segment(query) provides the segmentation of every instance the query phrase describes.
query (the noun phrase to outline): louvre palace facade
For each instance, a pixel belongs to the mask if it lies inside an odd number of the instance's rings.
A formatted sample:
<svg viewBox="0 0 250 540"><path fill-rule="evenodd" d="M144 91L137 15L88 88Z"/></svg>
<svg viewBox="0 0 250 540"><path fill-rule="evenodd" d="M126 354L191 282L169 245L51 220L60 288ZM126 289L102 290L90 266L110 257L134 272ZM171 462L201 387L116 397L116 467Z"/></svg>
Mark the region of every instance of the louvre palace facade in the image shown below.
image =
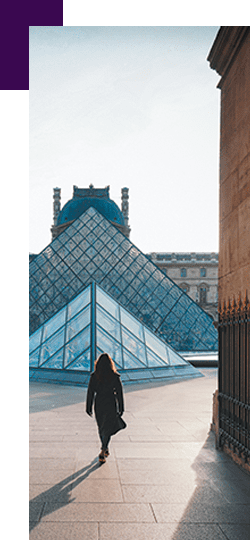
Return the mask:
<svg viewBox="0 0 250 540"><path fill-rule="evenodd" d="M34 379L86 384L97 357L101 352L108 352L115 361L124 382L181 377L200 376L199 372L181 357L184 352L217 351L217 332L214 327L212 318L146 255L131 242L128 218L128 189L123 187L121 209L110 199L109 188L96 189L91 185L86 190L73 186L73 196L61 210L59 188L54 188L54 214L51 243L38 254L30 256L30 377Z"/></svg>
<svg viewBox="0 0 250 540"><path fill-rule="evenodd" d="M194 300L204 310L212 317L214 321L218 321L218 253L171 253L167 252L155 253L148 254L151 260L168 276Z"/></svg>

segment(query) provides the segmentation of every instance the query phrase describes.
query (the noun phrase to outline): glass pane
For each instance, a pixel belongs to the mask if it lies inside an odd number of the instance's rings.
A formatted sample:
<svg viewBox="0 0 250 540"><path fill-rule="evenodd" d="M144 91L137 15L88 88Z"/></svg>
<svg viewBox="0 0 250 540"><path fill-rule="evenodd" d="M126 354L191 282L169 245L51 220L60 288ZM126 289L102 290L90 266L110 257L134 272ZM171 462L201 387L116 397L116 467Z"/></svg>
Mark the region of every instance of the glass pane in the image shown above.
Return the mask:
<svg viewBox="0 0 250 540"><path fill-rule="evenodd" d="M166 320L166 324L172 327L174 327L178 324L178 320L176 316L175 316L172 311L167 317Z"/></svg>
<svg viewBox="0 0 250 540"><path fill-rule="evenodd" d="M177 365L186 364L185 360L183 359L175 352L169 347L167 348L170 362L171 365Z"/></svg>
<svg viewBox="0 0 250 540"><path fill-rule="evenodd" d="M90 324L90 306L88 306L76 316L67 323L66 336L66 341L68 341L72 338L89 324Z"/></svg>
<svg viewBox="0 0 250 540"><path fill-rule="evenodd" d="M97 325L96 331L97 347L104 353L108 353L116 364L120 367L122 367L122 356L121 345L114 340L109 336L100 328Z"/></svg>
<svg viewBox="0 0 250 540"><path fill-rule="evenodd" d="M150 315L150 326L153 327L154 330L158 329L162 321L162 318L155 312Z"/></svg>
<svg viewBox="0 0 250 540"><path fill-rule="evenodd" d="M109 315L99 306L97 304L96 313L96 319L98 324L113 336L116 340L120 342L121 340L121 336L120 323L115 319Z"/></svg>
<svg viewBox="0 0 250 540"><path fill-rule="evenodd" d="M143 362L145 366L146 364L145 344L138 340L129 332L122 327L122 337L123 345L135 356L142 362Z"/></svg>
<svg viewBox="0 0 250 540"><path fill-rule="evenodd" d="M67 369L77 370L84 371L90 371L90 349L89 349L86 351L81 355L72 363L70 363L67 367Z"/></svg>
<svg viewBox="0 0 250 540"><path fill-rule="evenodd" d="M40 348L36 349L33 353L30 354L29 359L29 366L32 367L38 367L38 363L39 359Z"/></svg>
<svg viewBox="0 0 250 540"><path fill-rule="evenodd" d="M180 300L181 305L186 308L185 309L185 310L189 308L192 303L192 300L185 294L183 294Z"/></svg>
<svg viewBox="0 0 250 540"><path fill-rule="evenodd" d="M150 332L145 328L145 338L147 347L149 347L159 356L163 359L167 358L166 357L166 353L165 344L158 339Z"/></svg>
<svg viewBox="0 0 250 540"><path fill-rule="evenodd" d="M119 308L118 304L109 297L98 287L96 287L96 301L109 313L115 318L119 320Z"/></svg>
<svg viewBox="0 0 250 540"><path fill-rule="evenodd" d="M151 350L147 348L147 355L148 363L148 367L162 367L167 365L168 363L168 359L166 354L165 358L165 362L151 351Z"/></svg>
<svg viewBox="0 0 250 540"><path fill-rule="evenodd" d="M124 358L124 369L132 369L145 368L145 365L143 364L130 353L128 351L124 350L123 352Z"/></svg>
<svg viewBox="0 0 250 540"><path fill-rule="evenodd" d="M177 301L183 293L183 291L176 286L172 288L170 293L169 293L175 301Z"/></svg>
<svg viewBox="0 0 250 540"><path fill-rule="evenodd" d="M216 339L215 341L214 335L213 337L210 332L206 331L205 332L202 337L202 341L206 344L209 349L212 348L215 343Z"/></svg>
<svg viewBox="0 0 250 540"><path fill-rule="evenodd" d="M143 330L143 328L141 324L132 317L122 308L121 309L121 323L125 326L137 337L142 341L144 341Z"/></svg>
<svg viewBox="0 0 250 540"><path fill-rule="evenodd" d="M31 352L37 348L40 344L42 331L42 327L40 327L35 333L30 336L29 341L29 352Z"/></svg>
<svg viewBox="0 0 250 540"><path fill-rule="evenodd" d="M200 337L204 332L204 328L202 324L201 324L199 320L196 320L196 321L192 328L192 332L198 337Z"/></svg>
<svg viewBox="0 0 250 540"><path fill-rule="evenodd" d="M81 353L89 347L90 347L90 326L86 328L66 345L65 348L65 366L66 366L71 362L77 358Z"/></svg>
<svg viewBox="0 0 250 540"><path fill-rule="evenodd" d="M59 349L63 346L64 342L64 328L62 328L42 345L41 352L40 364L44 363L47 360Z"/></svg>
<svg viewBox="0 0 250 540"><path fill-rule="evenodd" d="M43 342L48 338L59 328L65 324L66 312L66 308L64 308L47 322L44 326L43 341Z"/></svg>
<svg viewBox="0 0 250 540"><path fill-rule="evenodd" d="M195 321L195 320L189 313L189 309L184 315L182 319L182 322L189 328L191 328Z"/></svg>
<svg viewBox="0 0 250 540"><path fill-rule="evenodd" d="M186 310L186 306L182 304L182 299L180 299L174 307L173 306L172 313L173 313L177 316L176 317L180 319L182 317Z"/></svg>
<svg viewBox="0 0 250 540"><path fill-rule="evenodd" d="M71 318L88 304L90 303L90 286L80 293L72 302L71 301L68 307L68 319Z"/></svg>
<svg viewBox="0 0 250 540"><path fill-rule="evenodd" d="M54 355L47 361L42 365L42 368L61 369L63 368L63 349L62 349L59 351Z"/></svg>

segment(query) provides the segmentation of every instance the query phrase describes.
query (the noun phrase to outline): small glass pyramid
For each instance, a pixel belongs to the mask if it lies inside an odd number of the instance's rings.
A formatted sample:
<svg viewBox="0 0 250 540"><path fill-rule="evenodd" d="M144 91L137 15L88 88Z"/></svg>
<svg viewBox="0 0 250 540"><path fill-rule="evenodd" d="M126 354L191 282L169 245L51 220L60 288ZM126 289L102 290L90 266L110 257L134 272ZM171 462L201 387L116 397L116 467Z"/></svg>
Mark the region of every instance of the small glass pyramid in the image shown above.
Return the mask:
<svg viewBox="0 0 250 540"><path fill-rule="evenodd" d="M30 372L32 380L46 376L49 381L52 373L60 381L76 382L84 384L88 379L89 374L94 368L94 361L102 351L110 354L124 382L160 378L191 377L200 376L200 372L182 358L179 354L155 335L108 294L99 286L93 282L80 293L55 315L47 321L30 336Z"/></svg>

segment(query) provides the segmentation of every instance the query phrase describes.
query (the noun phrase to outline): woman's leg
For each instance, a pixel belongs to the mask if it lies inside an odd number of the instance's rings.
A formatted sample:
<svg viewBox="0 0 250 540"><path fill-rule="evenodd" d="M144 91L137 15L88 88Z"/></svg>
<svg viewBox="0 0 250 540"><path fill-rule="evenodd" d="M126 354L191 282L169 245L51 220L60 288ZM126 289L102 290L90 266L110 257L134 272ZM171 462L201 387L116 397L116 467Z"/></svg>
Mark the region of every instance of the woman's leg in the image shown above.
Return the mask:
<svg viewBox="0 0 250 540"><path fill-rule="evenodd" d="M108 435L105 434L102 438L102 450L108 450L108 447L111 437L112 436Z"/></svg>

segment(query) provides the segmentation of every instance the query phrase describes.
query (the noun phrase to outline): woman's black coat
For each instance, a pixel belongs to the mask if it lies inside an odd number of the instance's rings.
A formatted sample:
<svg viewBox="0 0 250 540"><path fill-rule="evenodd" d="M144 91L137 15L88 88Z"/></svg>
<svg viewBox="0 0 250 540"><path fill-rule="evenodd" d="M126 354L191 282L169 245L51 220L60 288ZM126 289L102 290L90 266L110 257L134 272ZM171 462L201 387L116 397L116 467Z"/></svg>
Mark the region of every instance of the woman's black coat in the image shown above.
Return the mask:
<svg viewBox="0 0 250 540"><path fill-rule="evenodd" d="M110 379L103 381L98 381L95 371L93 372L90 377L87 394L86 407L86 411L88 414L92 414L92 407L94 401L94 407L95 415L100 435L106 434L107 435L112 435L116 430L116 424L117 414L122 415L124 411L123 391L119 373L113 373Z"/></svg>

